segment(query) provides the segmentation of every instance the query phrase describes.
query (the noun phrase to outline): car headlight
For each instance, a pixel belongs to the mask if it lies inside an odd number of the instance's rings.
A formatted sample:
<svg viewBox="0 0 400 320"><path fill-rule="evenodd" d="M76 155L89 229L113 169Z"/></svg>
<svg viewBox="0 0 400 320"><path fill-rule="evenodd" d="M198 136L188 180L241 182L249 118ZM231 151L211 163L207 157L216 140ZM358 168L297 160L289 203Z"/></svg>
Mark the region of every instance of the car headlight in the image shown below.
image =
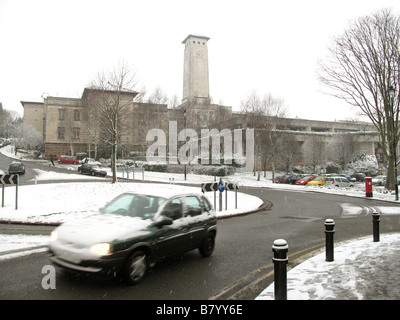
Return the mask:
<svg viewBox="0 0 400 320"><path fill-rule="evenodd" d="M112 252L112 248L111 244L107 243L98 243L100 244L96 244L92 246L91 245L90 251L93 253L100 255L106 255L111 253Z"/></svg>
<svg viewBox="0 0 400 320"><path fill-rule="evenodd" d="M58 237L58 234L56 230L55 230L51 232L50 237L50 241L56 241Z"/></svg>

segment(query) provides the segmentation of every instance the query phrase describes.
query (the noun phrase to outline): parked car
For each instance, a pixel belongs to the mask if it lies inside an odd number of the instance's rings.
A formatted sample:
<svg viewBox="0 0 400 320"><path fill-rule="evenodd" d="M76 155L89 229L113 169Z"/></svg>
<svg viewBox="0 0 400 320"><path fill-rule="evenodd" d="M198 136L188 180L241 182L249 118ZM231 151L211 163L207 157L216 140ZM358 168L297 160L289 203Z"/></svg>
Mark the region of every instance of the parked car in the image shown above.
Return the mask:
<svg viewBox="0 0 400 320"><path fill-rule="evenodd" d="M357 181L356 177L352 176L346 176L347 180L350 182L357 182Z"/></svg>
<svg viewBox="0 0 400 320"><path fill-rule="evenodd" d="M306 176L298 180L297 180L295 184L298 185L305 185L309 182L315 179L318 176L312 175L308 175L310 176Z"/></svg>
<svg viewBox="0 0 400 320"><path fill-rule="evenodd" d="M82 173L83 174L89 174L94 176L96 175L105 177L107 174L107 172L101 168L101 166L95 163L85 163L78 167L78 171Z"/></svg>
<svg viewBox="0 0 400 320"><path fill-rule="evenodd" d="M361 181L361 182L365 180L366 175L363 173L355 173L354 176L355 177L357 181Z"/></svg>
<svg viewBox="0 0 400 320"><path fill-rule="evenodd" d="M14 161L10 163L8 171L9 174L25 174L25 167L23 163L22 162Z"/></svg>
<svg viewBox="0 0 400 320"><path fill-rule="evenodd" d="M79 164L79 160L75 159L74 157L65 155L61 155L58 159L57 161L61 164L61 163L68 164Z"/></svg>
<svg viewBox="0 0 400 320"><path fill-rule="evenodd" d="M63 268L82 272L114 274L120 275L129 284L136 284L142 280L148 268L153 266L158 260L198 248L201 255L207 257L211 255L214 249L217 226L216 215L209 201L201 194L177 194L171 190L163 192L161 197L157 191L152 194L130 193L123 193L110 202L96 214L61 224L51 234L49 244L49 259L55 264Z"/></svg>
<svg viewBox="0 0 400 320"><path fill-rule="evenodd" d="M352 182L349 182L347 178L345 177L327 177L325 180L325 186L330 187L334 186L335 187L341 187L339 188L346 187L352 187L354 186Z"/></svg>
<svg viewBox="0 0 400 320"><path fill-rule="evenodd" d="M371 181L373 185L377 185L381 186L385 185L386 181L386 175L379 175L381 176L377 176L373 178L372 179Z"/></svg>
<svg viewBox="0 0 400 320"><path fill-rule="evenodd" d="M289 183L289 178L293 176L293 174L286 174L282 176L279 179L278 183L285 183L285 184Z"/></svg>
<svg viewBox="0 0 400 320"><path fill-rule="evenodd" d="M296 182L304 177L304 174L300 174L298 175L293 175L291 176L287 179L289 184L296 184Z"/></svg>
<svg viewBox="0 0 400 320"><path fill-rule="evenodd" d="M307 183L307 186L323 186L325 182L325 177L321 176L316 176L318 177L314 177L316 178L312 180Z"/></svg>
<svg viewBox="0 0 400 320"><path fill-rule="evenodd" d="M101 163L92 158L86 158L88 157L84 158L81 160L80 161L81 164L88 163L101 165Z"/></svg>

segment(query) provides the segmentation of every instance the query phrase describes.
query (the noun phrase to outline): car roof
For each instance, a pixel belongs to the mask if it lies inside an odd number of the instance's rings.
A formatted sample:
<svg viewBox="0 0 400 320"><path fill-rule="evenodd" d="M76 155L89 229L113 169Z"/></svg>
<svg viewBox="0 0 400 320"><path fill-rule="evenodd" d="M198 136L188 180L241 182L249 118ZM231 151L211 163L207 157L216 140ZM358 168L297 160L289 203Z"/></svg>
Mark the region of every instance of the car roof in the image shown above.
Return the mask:
<svg viewBox="0 0 400 320"><path fill-rule="evenodd" d="M153 190L155 191L148 190L144 192L136 191L128 191L123 193L126 194L134 194L148 196L158 197L167 199L175 197L184 196L192 196L192 195L200 197L204 195L200 192L190 192L186 193L179 190L167 189L163 189L161 193L160 190Z"/></svg>

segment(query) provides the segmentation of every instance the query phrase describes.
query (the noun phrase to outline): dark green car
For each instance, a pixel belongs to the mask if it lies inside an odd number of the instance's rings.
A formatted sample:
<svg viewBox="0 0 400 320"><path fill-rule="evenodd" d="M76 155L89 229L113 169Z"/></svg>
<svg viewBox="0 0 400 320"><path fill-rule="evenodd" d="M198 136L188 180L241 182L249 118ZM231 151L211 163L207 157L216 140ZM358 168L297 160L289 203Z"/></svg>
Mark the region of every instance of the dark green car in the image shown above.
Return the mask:
<svg viewBox="0 0 400 320"><path fill-rule="evenodd" d="M110 202L96 214L83 219L76 220L62 224L51 233L49 244L49 259L55 264L64 268L79 271L93 273L119 274L130 284L135 284L141 281L148 267L152 267L158 261L167 257L195 249L199 249L201 255L207 257L211 255L214 249L216 233L216 215L209 202L202 194L172 194L159 196L155 195L132 193L124 193Z"/></svg>

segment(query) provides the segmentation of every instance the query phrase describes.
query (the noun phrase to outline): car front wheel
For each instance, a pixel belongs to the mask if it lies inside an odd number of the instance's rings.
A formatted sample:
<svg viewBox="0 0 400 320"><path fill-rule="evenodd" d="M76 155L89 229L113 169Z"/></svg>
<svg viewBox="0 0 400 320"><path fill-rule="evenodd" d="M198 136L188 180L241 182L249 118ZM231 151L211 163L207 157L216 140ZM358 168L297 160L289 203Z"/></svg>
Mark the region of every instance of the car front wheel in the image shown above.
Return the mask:
<svg viewBox="0 0 400 320"><path fill-rule="evenodd" d="M209 232L205 237L203 240L201 245L199 249L200 253L203 257L209 257L212 253L214 249L215 245L215 235L211 232Z"/></svg>
<svg viewBox="0 0 400 320"><path fill-rule="evenodd" d="M126 263L124 273L124 278L127 283L131 285L133 285L139 283L143 278L147 270L147 257L145 252L141 251L136 251L129 257Z"/></svg>

